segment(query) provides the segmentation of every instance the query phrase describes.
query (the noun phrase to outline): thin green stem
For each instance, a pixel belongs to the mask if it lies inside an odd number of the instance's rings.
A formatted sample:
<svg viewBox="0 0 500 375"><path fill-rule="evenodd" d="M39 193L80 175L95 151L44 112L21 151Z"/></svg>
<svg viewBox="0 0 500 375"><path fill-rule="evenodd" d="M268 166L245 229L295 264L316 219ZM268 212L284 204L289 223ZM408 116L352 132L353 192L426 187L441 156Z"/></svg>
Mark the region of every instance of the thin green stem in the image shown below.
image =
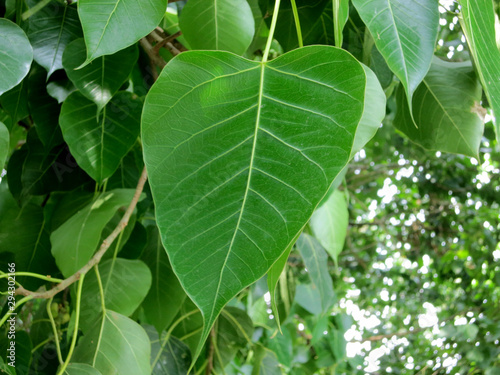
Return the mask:
<svg viewBox="0 0 500 375"><path fill-rule="evenodd" d="M33 298L32 296L27 296L16 302L15 309L19 308L19 307ZM2 326L13 313L11 312L7 312L0 321L0 327Z"/></svg>
<svg viewBox="0 0 500 375"><path fill-rule="evenodd" d="M31 352L33 354L40 348L44 346L48 343L54 339L51 337L50 337L45 340L41 342L32 349Z"/></svg>
<svg viewBox="0 0 500 375"><path fill-rule="evenodd" d="M208 363L208 362L206 359L203 364L202 364L200 368L195 374L196 375L201 375L205 369Z"/></svg>
<svg viewBox="0 0 500 375"><path fill-rule="evenodd" d="M35 14L42 9L52 1L50 0L42 0L34 6L23 13L21 17L24 22L26 20Z"/></svg>
<svg viewBox="0 0 500 375"><path fill-rule="evenodd" d="M152 370L155 367L160 357L163 350L176 326L185 319L194 314L201 312L198 310L193 310L178 318L169 328L169 329L166 333L165 337L161 340L162 342L161 349L159 350L157 355L154 361L151 366Z"/></svg>
<svg viewBox="0 0 500 375"><path fill-rule="evenodd" d="M292 9L295 23L296 28L299 47L303 47L303 41L301 28L300 23L299 16L295 0L291 0Z"/></svg>
<svg viewBox="0 0 500 375"><path fill-rule="evenodd" d="M262 61L263 63L267 62L268 57L272 42L277 22L280 4L280 0L276 0L272 19L269 34L264 52Z"/></svg>
<svg viewBox="0 0 500 375"><path fill-rule="evenodd" d="M70 347L66 360L59 370L57 375L62 375L65 371L70 361L73 354L74 348L75 348L78 334L80 314L81 300L83 283L85 278L85 274L82 274L79 279L76 300L76 307L75 314L76 312L75 322L75 326Z"/></svg>
<svg viewBox="0 0 500 375"><path fill-rule="evenodd" d="M105 297L104 290L100 273L98 269L98 265L96 264L94 268L96 275L97 280L100 294L101 298L101 305L103 313L103 315L104 315L106 311L105 302Z"/></svg>
<svg viewBox="0 0 500 375"><path fill-rule="evenodd" d="M57 356L60 364L61 364L62 366L63 362L59 341L59 336L57 330L56 324L53 316L51 307L53 300L54 297L51 297L47 302L46 306L46 310L51 324L54 336L54 339L56 347Z"/></svg>
<svg viewBox="0 0 500 375"><path fill-rule="evenodd" d="M24 5L24 0L16 0L15 4L16 16L16 24L19 25L21 24L22 18L22 12Z"/></svg>
<svg viewBox="0 0 500 375"><path fill-rule="evenodd" d="M9 274L5 273L2 272L0 275L0 279L5 278L6 278L13 275L16 276L27 276L40 279L51 282L58 283L62 282L63 280L62 279L54 278L51 277L29 272L17 272L13 274Z"/></svg>
<svg viewBox="0 0 500 375"><path fill-rule="evenodd" d="M108 289L109 282L111 279L115 264L117 256L121 242L124 232L124 230L122 230L119 235L117 241L113 255L110 270L108 277L106 281L106 284L104 288L104 292L107 292L107 287Z"/></svg>

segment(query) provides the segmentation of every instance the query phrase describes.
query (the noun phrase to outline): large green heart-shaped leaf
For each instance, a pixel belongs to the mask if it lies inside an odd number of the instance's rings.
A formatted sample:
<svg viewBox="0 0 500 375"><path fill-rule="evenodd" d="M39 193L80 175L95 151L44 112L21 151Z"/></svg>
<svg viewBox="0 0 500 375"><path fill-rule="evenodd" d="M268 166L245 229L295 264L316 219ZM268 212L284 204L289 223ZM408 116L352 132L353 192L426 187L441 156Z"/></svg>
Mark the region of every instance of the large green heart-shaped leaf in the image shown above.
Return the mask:
<svg viewBox="0 0 500 375"><path fill-rule="evenodd" d="M84 335L80 340L72 358L76 362L86 363L97 369L103 374L138 375L151 375L149 361L151 350L149 338L143 328L136 322L122 315L108 309L95 323L91 330Z"/></svg>
<svg viewBox="0 0 500 375"><path fill-rule="evenodd" d="M69 44L64 52L63 59L63 65L68 76L78 90L87 98L95 103L98 107L99 111L109 102L129 76L138 57L138 51L137 46L133 46L120 51L112 55L99 57L90 64L80 69L76 69L85 61L86 53L86 49L84 39L78 39Z"/></svg>
<svg viewBox="0 0 500 375"><path fill-rule="evenodd" d="M76 6L64 5L58 1L52 0L49 4L45 6L30 17L28 35L33 47L34 58L37 63L47 70L49 76L55 71L63 68L62 61L62 57L66 47L71 41L82 36L82 32Z"/></svg>
<svg viewBox="0 0 500 375"><path fill-rule="evenodd" d="M150 323L160 332L167 328L179 311L186 297L185 293L172 270L168 257L162 244L158 230L155 226L148 228L148 243L142 255L142 258L150 268L152 272L153 283L144 301L143 305L144 313Z"/></svg>
<svg viewBox="0 0 500 375"><path fill-rule="evenodd" d="M9 151L10 136L7 128L1 121L0 123L0 168L4 168L5 164Z"/></svg>
<svg viewBox="0 0 500 375"><path fill-rule="evenodd" d="M394 122L396 128L403 132L414 142L429 150L448 152L462 154L478 158L479 148L484 127L483 121L480 114L481 110L480 104L482 93L481 86L474 73L472 66L469 62L463 63L446 62L435 58L427 76L416 91L412 103L414 110L414 119L419 128L415 128L410 115L403 90L399 89L397 93L398 110Z"/></svg>
<svg viewBox="0 0 500 375"><path fill-rule="evenodd" d="M94 201L86 206L63 224L56 230L52 232L50 239L52 244L52 254L56 260L57 265L66 278L73 274L86 264L91 258L99 243L101 237L101 233L107 223L114 215L119 207L130 204L135 191L131 189L117 189L103 194Z"/></svg>
<svg viewBox="0 0 500 375"><path fill-rule="evenodd" d="M33 50L27 37L23 30L18 26L12 22L4 18L0 18L0 95L19 84L28 73L33 59Z"/></svg>
<svg viewBox="0 0 500 375"><path fill-rule="evenodd" d="M245 52L252 42L255 31L254 21L252 11L246 0L190 0L182 10L179 20L179 24L185 38L193 49L224 50L232 52L241 55Z"/></svg>
<svg viewBox="0 0 500 375"><path fill-rule="evenodd" d="M500 57L500 51L497 47L497 43L495 37L495 15L492 0L458 0L461 5L462 26L467 39L470 51L476 63L478 74L495 116L497 140L500 139L500 69L499 65Z"/></svg>
<svg viewBox="0 0 500 375"><path fill-rule="evenodd" d="M141 260L130 260L118 258L107 260L99 265L99 271L101 278L104 293L105 307L126 316L130 316L137 309L148 292L151 285L151 273L148 267ZM102 312L101 307L99 283L95 272L91 272L85 280L82 293L81 318L81 326L83 331L86 332L86 328L91 327Z"/></svg>
<svg viewBox="0 0 500 375"><path fill-rule="evenodd" d="M297 247L303 259L309 275L313 284L319 293L321 304L321 309L323 314L328 314L329 310L334 303L335 297L332 279L328 270L328 257L326 252L318 241L310 235L303 233L299 238L297 242Z"/></svg>
<svg viewBox="0 0 500 375"><path fill-rule="evenodd" d="M85 64L100 56L112 54L134 44L140 39L150 33L159 24L165 13L167 6L167 0L144 1L130 0L112 0L108 1L96 0L80 0L78 3L78 13L82 24L87 50L87 57Z"/></svg>
<svg viewBox="0 0 500 375"><path fill-rule="evenodd" d="M97 117L98 107L79 92L73 92L63 104L59 120L63 136L79 166L83 169L97 182L101 183L115 172L124 156L131 150L139 134L142 101L133 94L128 92L118 92Z"/></svg>
<svg viewBox="0 0 500 375"><path fill-rule="evenodd" d="M241 290L264 275L302 229L334 179L348 161L357 127L362 114L366 79L364 69L350 54L334 47L315 46L293 51L267 63L251 61L226 52L186 52L172 59L148 94L143 114L142 132L145 160L156 209L157 222L173 268L184 288L203 313L205 323L202 336L203 342L222 307Z"/></svg>
<svg viewBox="0 0 500 375"><path fill-rule="evenodd" d="M425 76L430 66L438 33L439 19L438 2L434 0L353 0L353 4L375 40L375 44L390 68L401 81L405 88L410 105L414 91Z"/></svg>

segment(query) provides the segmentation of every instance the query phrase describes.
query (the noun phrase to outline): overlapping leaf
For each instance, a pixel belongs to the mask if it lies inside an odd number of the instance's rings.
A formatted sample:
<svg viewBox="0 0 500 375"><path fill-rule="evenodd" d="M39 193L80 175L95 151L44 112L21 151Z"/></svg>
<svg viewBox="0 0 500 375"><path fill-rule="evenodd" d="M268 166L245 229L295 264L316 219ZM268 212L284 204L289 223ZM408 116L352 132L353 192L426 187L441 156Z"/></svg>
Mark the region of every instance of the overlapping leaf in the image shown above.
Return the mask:
<svg viewBox="0 0 500 375"><path fill-rule="evenodd" d="M480 104L482 92L480 84L475 75L471 63L457 63L445 62L436 58L427 76L416 91L413 99L414 119L418 129L413 125L406 102L404 91L399 88L397 94L398 110L394 123L397 128L404 133L414 142L429 150L441 151L462 154L477 158L484 127Z"/></svg>
<svg viewBox="0 0 500 375"><path fill-rule="evenodd" d="M113 0L109 1L93 0L82 0L78 2L78 13L82 24L87 50L87 57L85 64L100 56L112 54L125 48L130 46L151 32L159 24L165 13L167 6L167 0L144 1L128 0Z"/></svg>
<svg viewBox="0 0 500 375"><path fill-rule="evenodd" d="M21 83L7 92L4 93L0 98L0 103L5 111L10 115L13 124L17 124L21 120L25 119L29 114L28 106L27 87L26 80L23 80Z"/></svg>
<svg viewBox="0 0 500 375"><path fill-rule="evenodd" d="M161 339L156 329L152 326L144 326L151 342L151 363L152 375L187 375L191 362L191 354L188 346L174 336L168 336L167 332L162 332Z"/></svg>
<svg viewBox="0 0 500 375"><path fill-rule="evenodd" d="M94 180L101 183L115 172L119 165L121 160L130 150L136 141L139 133L142 102L135 95L128 92L117 93L110 102L97 117L98 107L79 92L75 92L69 96L63 104L59 121L62 130L63 136L79 166L87 172Z"/></svg>
<svg viewBox="0 0 500 375"><path fill-rule="evenodd" d="M52 246L52 254L56 260L57 265L65 277L68 277L85 265L92 256L98 245L101 237L101 233L106 224L113 216L118 208L129 204L134 194L134 190L130 189L118 189L103 194L94 201L86 206L54 231L52 233L50 238Z"/></svg>
<svg viewBox="0 0 500 375"><path fill-rule="evenodd" d="M143 114L142 135L146 164L155 203L157 221L172 265L184 288L203 313L205 324L202 337L203 342L222 308L236 293L262 276L292 243L335 178L348 161L356 129L362 114L366 78L362 67L349 53L333 47L313 46L290 52L268 63L253 62L225 52L189 52L181 54L171 61L149 93Z"/></svg>
<svg viewBox="0 0 500 375"><path fill-rule="evenodd" d="M137 375L151 375L149 361L151 350L149 338L144 330L139 324L128 318L111 310L107 310L95 323L91 330L84 335L80 340L72 358L76 362L85 363L90 365L104 374Z"/></svg>
<svg viewBox="0 0 500 375"><path fill-rule="evenodd" d="M137 46L133 46L120 51L112 55L100 57L96 59L91 63L82 68L76 69L85 61L86 55L86 49L84 39L78 39L69 44L65 50L62 61L65 70L68 76L78 90L87 98L95 103L98 107L99 111L109 102L129 76L138 57L138 51Z"/></svg>
<svg viewBox="0 0 500 375"><path fill-rule="evenodd" d="M25 33L20 27L7 19L1 18L0 21L0 95L11 89L20 83L24 77L28 74L33 58L33 50Z"/></svg>
<svg viewBox="0 0 500 375"><path fill-rule="evenodd" d="M488 98L489 103L494 113L496 121L496 129L497 139L500 139L500 51L497 47L497 42L495 38L495 15L492 1L488 0L458 0L461 5L462 24L468 43L470 51L475 61L479 77Z"/></svg>
<svg viewBox="0 0 500 375"><path fill-rule="evenodd" d="M0 166L3 170L8 154L9 150L9 145L10 139L9 132L6 126L1 122L0 123Z"/></svg>
<svg viewBox="0 0 500 375"><path fill-rule="evenodd" d="M375 44L391 69L401 81L406 91L409 103L415 90L425 76L430 66L437 37L439 19L438 4L436 0L353 0L353 4L375 40Z"/></svg>
<svg viewBox="0 0 500 375"><path fill-rule="evenodd" d="M48 77L55 71L63 68L62 61L63 52L68 44L73 40L82 36L82 32L77 11L76 6L66 5L56 0L52 0L51 2L35 13L30 17L29 22L28 37L32 44L33 48L34 60L48 71Z"/></svg>
<svg viewBox="0 0 500 375"><path fill-rule="evenodd" d="M255 31L255 27L251 8L246 0L190 0L182 10L179 20L179 24L185 38L193 49L221 50L229 51L241 55L246 51L252 41Z"/></svg>

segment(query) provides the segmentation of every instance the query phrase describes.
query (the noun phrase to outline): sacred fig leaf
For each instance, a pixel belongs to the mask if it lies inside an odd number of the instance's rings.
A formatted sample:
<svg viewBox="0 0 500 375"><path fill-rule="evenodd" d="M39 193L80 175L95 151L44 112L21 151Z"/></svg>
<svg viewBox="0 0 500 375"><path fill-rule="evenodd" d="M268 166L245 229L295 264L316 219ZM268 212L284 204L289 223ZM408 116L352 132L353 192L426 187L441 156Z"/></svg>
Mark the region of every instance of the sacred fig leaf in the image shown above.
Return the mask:
<svg viewBox="0 0 500 375"><path fill-rule="evenodd" d="M87 363L104 374L137 375L151 375L149 360L151 351L150 342L148 336L142 327L134 321L122 315L110 310L107 310L95 323L91 330L80 339L72 358L76 362Z"/></svg>
<svg viewBox="0 0 500 375"><path fill-rule="evenodd" d="M77 363L70 363L67 367L63 373L63 375L102 375L102 373L93 367L87 364Z"/></svg>
<svg viewBox="0 0 500 375"><path fill-rule="evenodd" d="M169 63L147 96L142 121L142 136L146 166L156 209L156 216L162 239L173 268L186 292L202 311L204 322L201 343L205 340L215 320L225 304L241 290L262 277L291 244L304 226L338 174L348 162L356 129L362 115L366 78L363 68L349 53L331 46L312 46L290 52L266 63L250 61L227 52L191 51L179 55ZM194 357L198 356L203 345L199 345Z"/></svg>
<svg viewBox="0 0 500 375"><path fill-rule="evenodd" d="M122 50L112 55L99 57L81 69L76 69L85 61L86 53L86 49L84 39L78 39L69 44L64 52L63 59L64 68L69 78L80 92L87 98L95 103L98 107L99 111L105 106L118 91L129 76L135 63L137 62L138 54L137 46L132 46Z"/></svg>
<svg viewBox="0 0 500 375"><path fill-rule="evenodd" d="M495 116L496 131L497 139L500 139L500 71L499 67L500 55L500 51L497 47L497 42L495 38L495 15L492 1L486 0L459 0L461 7L461 24L469 46L469 49L476 64L477 71L490 105Z"/></svg>
<svg viewBox="0 0 500 375"><path fill-rule="evenodd" d="M462 154L477 158L484 126L481 116L482 109L480 105L482 94L481 86L475 75L471 62L460 63L446 62L435 58L429 72L415 93L412 103L414 110L414 119L419 128L415 128L411 119L403 90L398 89L397 96L398 109L394 122L396 128L406 134L410 140L429 150Z"/></svg>
<svg viewBox="0 0 500 375"><path fill-rule="evenodd" d="M182 10L179 19L179 24L185 38L193 49L224 50L241 55L245 52L250 45L253 39L255 31L255 26L252 11L246 0L190 0Z"/></svg>
<svg viewBox="0 0 500 375"><path fill-rule="evenodd" d="M4 168L7 157L8 156L10 139L9 132L6 126L1 122L0 123L0 168Z"/></svg>
<svg viewBox="0 0 500 375"><path fill-rule="evenodd" d="M405 89L409 105L414 92L425 76L430 67L439 26L439 19L438 2L434 0L353 0L353 4L372 35L378 49L387 62L389 67L401 81Z"/></svg>
<svg viewBox="0 0 500 375"><path fill-rule="evenodd" d="M4 18L0 18L0 95L18 85L28 73L33 59L33 50L25 33L21 28L14 23Z"/></svg>
<svg viewBox="0 0 500 375"><path fill-rule="evenodd" d="M59 121L63 136L79 166L100 184L116 171L123 157L130 151L137 139L140 129L140 121L142 102L136 95L128 92L118 92L98 115L98 107L79 92L73 92L63 104Z"/></svg>
<svg viewBox="0 0 500 375"><path fill-rule="evenodd" d="M63 68L62 57L66 47L71 41L82 36L82 32L76 6L66 5L56 0L52 0L51 2L35 13L29 19L29 27L27 35L33 46L34 60L48 72L47 76L50 77L54 71Z"/></svg>
<svg viewBox="0 0 500 375"><path fill-rule="evenodd" d="M87 58L83 65L87 64L94 59L100 56L109 55L128 47L135 43L140 39L150 33L159 24L165 13L167 6L167 0L144 1L130 0L112 0L108 1L94 0L80 0L78 3L78 13L81 21L87 48Z"/></svg>
<svg viewBox="0 0 500 375"><path fill-rule="evenodd" d="M131 202L134 193L134 189L116 189L103 194L79 211L52 233L50 237L52 247L51 251L59 268L65 277L68 277L76 272L88 262L97 248L101 237L101 233L107 223L114 215L119 207L127 205ZM71 244L70 248L67 244Z"/></svg>

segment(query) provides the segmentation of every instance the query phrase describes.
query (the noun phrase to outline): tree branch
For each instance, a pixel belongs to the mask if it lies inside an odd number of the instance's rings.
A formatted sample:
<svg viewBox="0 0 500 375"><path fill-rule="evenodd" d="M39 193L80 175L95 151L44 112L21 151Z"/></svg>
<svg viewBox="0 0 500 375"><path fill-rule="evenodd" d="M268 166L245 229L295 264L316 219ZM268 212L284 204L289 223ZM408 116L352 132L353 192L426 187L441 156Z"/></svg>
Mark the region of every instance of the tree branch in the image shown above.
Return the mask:
<svg viewBox="0 0 500 375"><path fill-rule="evenodd" d="M16 289L16 294L19 295L30 296L33 298L46 299L50 298L65 289L78 280L84 275L95 265L99 263L105 253L116 238L128 224L128 222L137 204L144 187L147 177L146 167L145 166L138 182L134 196L120 222L110 235L103 241L99 249L86 265L74 274L63 281L50 290L42 292L33 292L25 289L21 286Z"/></svg>

